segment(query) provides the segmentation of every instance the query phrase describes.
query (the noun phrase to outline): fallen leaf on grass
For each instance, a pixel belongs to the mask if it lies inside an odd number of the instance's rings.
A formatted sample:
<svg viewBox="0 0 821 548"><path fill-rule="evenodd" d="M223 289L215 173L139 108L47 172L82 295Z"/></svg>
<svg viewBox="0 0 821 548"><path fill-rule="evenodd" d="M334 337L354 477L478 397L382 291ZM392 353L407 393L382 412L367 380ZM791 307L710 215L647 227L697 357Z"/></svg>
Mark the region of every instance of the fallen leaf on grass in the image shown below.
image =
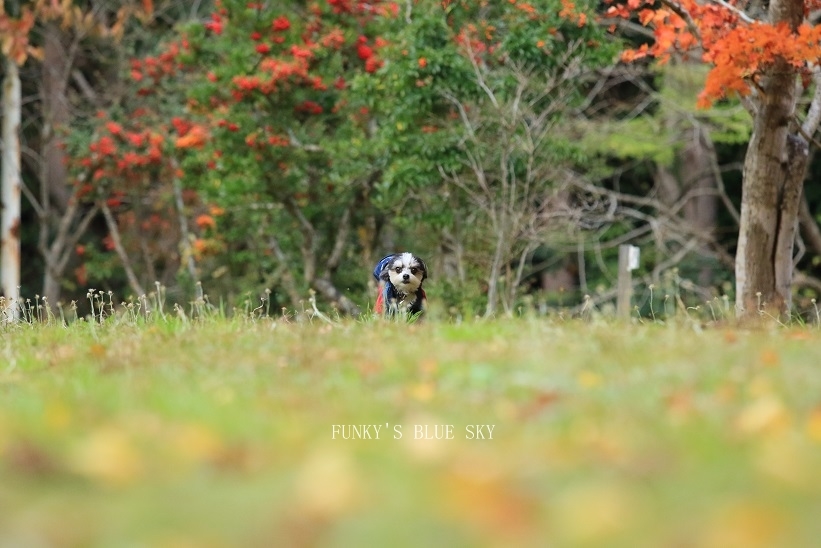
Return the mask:
<svg viewBox="0 0 821 548"><path fill-rule="evenodd" d="M92 357L99 359L106 357L106 348L103 344L95 343L89 346L89 352Z"/></svg>
<svg viewBox="0 0 821 548"><path fill-rule="evenodd" d="M535 526L539 514L538 501L515 486L511 478L501 473L493 473L492 465L487 465L480 469L473 467L460 467L452 469L446 474L441 483L441 495L445 513L453 519L465 522L471 526L492 535L500 535L505 537L526 535Z"/></svg>
<svg viewBox="0 0 821 548"><path fill-rule="evenodd" d="M780 363L780 359L778 354L775 350L771 349L764 349L759 356L759 360L762 365L766 367L777 367Z"/></svg>
<svg viewBox="0 0 821 548"><path fill-rule="evenodd" d="M555 525L562 535L571 545L613 542L613 537L631 528L639 514L639 506L635 496L630 492L627 486L607 481L601 481L572 486L557 496L554 506Z"/></svg>
<svg viewBox="0 0 821 548"><path fill-rule="evenodd" d="M821 443L821 405L812 411L807 419L805 430L808 436L813 440Z"/></svg>
<svg viewBox="0 0 821 548"><path fill-rule="evenodd" d="M586 370L579 373L577 379L578 382L581 387L587 389L593 388L599 386L602 382L602 377L597 373L590 371Z"/></svg>
<svg viewBox="0 0 821 548"><path fill-rule="evenodd" d="M124 486L132 483L140 477L143 469L143 461L132 440L126 433L113 427L103 427L93 432L80 442L70 457L70 465L75 472L110 486Z"/></svg>
<svg viewBox="0 0 821 548"><path fill-rule="evenodd" d="M738 340L738 336L736 332L734 331L729 331L729 330L723 332L723 338L725 342L730 344L734 343Z"/></svg>
<svg viewBox="0 0 821 548"><path fill-rule="evenodd" d="M409 393L411 397L419 401L425 402L431 400L435 394L436 388L435 384L432 382L423 382L415 384L409 388Z"/></svg>
<svg viewBox="0 0 821 548"><path fill-rule="evenodd" d="M805 329L799 330L793 330L787 334L786 338L790 340L800 340L798 341L812 340L813 337L809 331Z"/></svg>
<svg viewBox="0 0 821 548"><path fill-rule="evenodd" d="M600 424L589 420L581 419L575 423L570 433L572 437L570 442L574 444L581 455L592 461L623 465L632 461L635 457L635 452L629 430L622 424L617 421Z"/></svg>
<svg viewBox="0 0 821 548"><path fill-rule="evenodd" d="M529 401L520 407L519 414L520 418L527 419L535 417L550 408L558 402L559 402L562 396L561 394L555 391L540 391Z"/></svg>
<svg viewBox="0 0 821 548"><path fill-rule="evenodd" d="M716 404L725 405L734 402L738 396L739 391L736 385L729 381L725 381L714 390L713 397Z"/></svg>
<svg viewBox="0 0 821 548"><path fill-rule="evenodd" d="M782 432L790 425L790 415L780 400L773 396L762 396L755 400L744 408L737 417L735 423L738 430L745 434L772 434Z"/></svg>
<svg viewBox="0 0 821 548"><path fill-rule="evenodd" d="M0 454L8 467L13 472L36 476L49 474L55 472L57 469L56 463L50 454L40 445L28 440L15 440L0 450Z"/></svg>
<svg viewBox="0 0 821 548"><path fill-rule="evenodd" d="M422 462L433 462L440 461L449 455L453 447L453 440L443 439L445 432L441 426L446 422L442 418L426 413L410 414L403 422L405 426L402 432L402 443L412 457ZM426 438L424 428L428 428L428 435ZM438 432L435 425L440 425ZM436 440L436 433L441 437ZM455 430L452 435L456 436Z"/></svg>
<svg viewBox="0 0 821 548"><path fill-rule="evenodd" d="M71 424L72 416L70 408L64 404L59 402L51 402L45 407L43 418L46 426L53 431L63 431Z"/></svg>
<svg viewBox="0 0 821 548"><path fill-rule="evenodd" d="M804 447L799 444L797 439L791 436L779 436L773 438L769 438L759 446L753 460L755 466L758 471L768 477L779 481L798 489L811 488L813 476L813 467L809 456Z"/></svg>
<svg viewBox="0 0 821 548"><path fill-rule="evenodd" d="M361 376L367 378L372 377L381 372L382 368L381 364L375 361L369 360L365 360L356 364L357 369Z"/></svg>
<svg viewBox="0 0 821 548"><path fill-rule="evenodd" d="M352 460L349 455L334 448L320 447L307 458L298 473L296 480L294 501L300 511L309 514L315 518L332 519L348 511L361 498L361 484Z"/></svg>
<svg viewBox="0 0 821 548"><path fill-rule="evenodd" d="M787 526L787 520L778 508L747 501L725 503L717 508L707 521L703 530L701 541L697 545L706 548L752 548L778 546L785 545L782 538Z"/></svg>
<svg viewBox="0 0 821 548"><path fill-rule="evenodd" d="M418 365L418 369L421 376L426 379L436 374L438 370L438 361L432 358L428 358L422 360Z"/></svg>
<svg viewBox="0 0 821 548"><path fill-rule="evenodd" d="M173 445L177 455L187 461L196 463L213 461L220 453L223 449L223 444L217 435L212 431L202 425L196 424L186 424L179 427L173 434Z"/></svg>
<svg viewBox="0 0 821 548"><path fill-rule="evenodd" d="M671 393L663 400L670 419L673 423L679 424L684 422L693 415L694 411L693 394L692 390L688 389L680 389Z"/></svg>

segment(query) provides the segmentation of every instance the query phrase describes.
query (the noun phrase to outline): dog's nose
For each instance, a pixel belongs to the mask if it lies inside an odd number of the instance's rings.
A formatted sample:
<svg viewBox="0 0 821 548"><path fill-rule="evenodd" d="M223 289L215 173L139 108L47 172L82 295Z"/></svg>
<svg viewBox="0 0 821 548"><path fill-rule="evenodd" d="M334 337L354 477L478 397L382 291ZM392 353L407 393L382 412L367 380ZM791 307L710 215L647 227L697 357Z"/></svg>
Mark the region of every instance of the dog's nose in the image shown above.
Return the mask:
<svg viewBox="0 0 821 548"><path fill-rule="evenodd" d="M404 274L403 275L403 279L404 281L408 281L410 277L410 275L406 273Z"/></svg>

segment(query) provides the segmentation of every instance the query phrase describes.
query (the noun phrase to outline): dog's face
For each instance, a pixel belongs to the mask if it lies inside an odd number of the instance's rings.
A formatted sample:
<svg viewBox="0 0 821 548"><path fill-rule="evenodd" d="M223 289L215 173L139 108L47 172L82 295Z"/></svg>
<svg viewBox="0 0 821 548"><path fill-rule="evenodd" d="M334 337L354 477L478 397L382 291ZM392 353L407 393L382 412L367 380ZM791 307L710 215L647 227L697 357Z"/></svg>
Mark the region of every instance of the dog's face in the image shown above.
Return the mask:
<svg viewBox="0 0 821 548"><path fill-rule="evenodd" d="M394 256L387 266L388 277L390 281L396 289L406 294L411 294L417 291L427 276L426 266L422 260L410 253L402 253Z"/></svg>

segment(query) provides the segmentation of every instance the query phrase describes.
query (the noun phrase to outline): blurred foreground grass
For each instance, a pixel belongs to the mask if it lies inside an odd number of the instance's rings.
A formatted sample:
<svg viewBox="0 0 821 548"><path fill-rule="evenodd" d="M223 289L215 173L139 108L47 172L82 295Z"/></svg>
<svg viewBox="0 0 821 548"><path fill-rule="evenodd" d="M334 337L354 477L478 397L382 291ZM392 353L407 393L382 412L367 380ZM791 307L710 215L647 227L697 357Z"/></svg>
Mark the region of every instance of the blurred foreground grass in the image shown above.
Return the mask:
<svg viewBox="0 0 821 548"><path fill-rule="evenodd" d="M821 333L808 328L747 331L694 329L690 326L629 326L513 320L454 325L431 322L419 325L360 323L300 325L271 321L210 320L198 324L173 320L140 326L76 323L69 327L25 327L0 333L0 545L5 546L676 546L814 546L821 535ZM378 439L333 439L334 425L381 425ZM453 439L414 439L417 424L436 434L436 425L452 425ZM493 425L492 439L466 439L468 425Z"/></svg>

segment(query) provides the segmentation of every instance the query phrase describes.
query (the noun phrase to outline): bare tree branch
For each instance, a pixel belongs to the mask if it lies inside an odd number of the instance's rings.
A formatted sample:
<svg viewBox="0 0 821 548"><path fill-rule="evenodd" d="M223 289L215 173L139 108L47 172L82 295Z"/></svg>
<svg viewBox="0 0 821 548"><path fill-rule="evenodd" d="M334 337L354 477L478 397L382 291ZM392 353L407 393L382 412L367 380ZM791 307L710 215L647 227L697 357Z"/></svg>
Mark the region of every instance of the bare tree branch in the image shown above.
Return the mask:
<svg viewBox="0 0 821 548"><path fill-rule="evenodd" d="M104 217L116 252L119 256L127 277L130 286L138 298L146 294L141 285L131 265L131 262L122 244L118 227L111 211L105 200L101 198L98 203Z"/></svg>
<svg viewBox="0 0 821 548"><path fill-rule="evenodd" d="M749 24L757 22L756 20L748 15L743 11L729 3L724 0L710 0L711 2L719 5L732 12L738 16L744 22Z"/></svg>

